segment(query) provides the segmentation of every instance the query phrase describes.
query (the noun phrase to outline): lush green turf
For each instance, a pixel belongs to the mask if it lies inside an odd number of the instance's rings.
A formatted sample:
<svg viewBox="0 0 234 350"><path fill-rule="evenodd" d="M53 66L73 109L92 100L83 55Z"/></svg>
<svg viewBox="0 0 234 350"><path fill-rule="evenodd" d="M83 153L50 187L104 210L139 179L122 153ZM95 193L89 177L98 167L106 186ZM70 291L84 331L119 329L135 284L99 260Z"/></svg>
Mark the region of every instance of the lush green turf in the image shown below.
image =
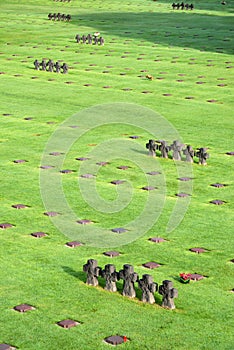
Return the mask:
<svg viewBox="0 0 234 350"><path fill-rule="evenodd" d="M30 1L1 1L0 21L1 99L1 222L9 222L16 226L1 231L1 324L0 343L9 343L20 349L50 350L107 349L104 338L116 334L125 335L131 340L118 348L134 349L232 349L234 345L233 332L233 263L229 262L233 258L233 158L224 153L234 151L233 132L233 9L231 1L225 6L216 1L195 1L195 11L172 11L169 1L111 0L62 3L50 0ZM156 294L156 305L145 305L139 301L142 293L137 289L137 299L129 300L121 295L122 281L118 282L118 292L112 295L103 289L104 281L100 278L100 287L94 288L86 285L82 266L90 258L97 259L100 267L113 262L119 271L126 262L132 264L139 275L150 272L141 266L150 260L163 264L160 268L150 271L157 283L170 278L179 292L175 311L161 309L161 296ZM150 137L167 138L170 143L177 132L185 143L198 147L209 147L210 158L207 167L201 167L196 163L190 168L182 171L191 173L194 180L191 201L182 222L171 233L166 229L176 201L175 193L179 192L178 174L181 170L172 160L149 159L144 145ZM65 75L34 70L33 61L42 58L65 61L69 67L69 73ZM120 237L115 247L108 244L110 237L106 233L110 228L128 225L134 237L139 238L120 247ZM74 35L92 33L99 30L105 39L105 47L76 44ZM65 243L77 235L82 242L82 232L74 218L91 219L95 222L84 231L86 244L75 249L66 248ZM185 285L177 281L180 272L196 272L208 277L203 280ZM73 15L71 23L51 22L46 18L49 12L59 12ZM149 211L140 222L136 221L148 202L157 208L158 220L146 229L152 218ZM57 326L56 322L70 317L81 322L79 326L66 330ZM22 302L35 306L36 310L21 314L11 309ZM51 221L43 212L64 209L58 219ZM140 190L148 181L159 187L153 194ZM112 259L103 255L104 250L117 249L123 254ZM95 186L97 192L108 204L101 202L90 203ZM160 244L153 244L147 240L155 235L169 240ZM199 255L188 251L192 247L205 247L209 252ZM95 179L79 179L78 175L94 171L97 175ZM30 233L44 230L49 236L39 239L33 238ZM121 178L129 181L117 188L109 182ZM160 170L163 176L149 177L144 171ZM208 203L214 199L220 199L226 202L222 207ZM17 210L10 206L19 203L27 204L29 208ZM109 160L111 164L98 169L95 162ZM219 189L209 186L217 182L229 185ZM66 152L57 158L47 154L53 151ZM59 174L60 169L73 169L72 174ZM103 247L98 246L99 233L103 231ZM74 158L90 156L90 160L82 163ZM40 170L41 165L54 165L54 169ZM29 162L14 164L15 159L24 159ZM131 166L128 170L116 169L121 165ZM130 140L129 135L140 135L140 139ZM151 82L145 78L146 73L154 76ZM68 204L60 202L63 192ZM119 123L113 124L114 118L119 115ZM88 244L93 235L95 246ZM128 111L131 105L136 117ZM56 185L63 187L62 195ZM69 127L78 124L77 130ZM110 213L116 202L115 212ZM92 106L110 104L105 107Z"/></svg>

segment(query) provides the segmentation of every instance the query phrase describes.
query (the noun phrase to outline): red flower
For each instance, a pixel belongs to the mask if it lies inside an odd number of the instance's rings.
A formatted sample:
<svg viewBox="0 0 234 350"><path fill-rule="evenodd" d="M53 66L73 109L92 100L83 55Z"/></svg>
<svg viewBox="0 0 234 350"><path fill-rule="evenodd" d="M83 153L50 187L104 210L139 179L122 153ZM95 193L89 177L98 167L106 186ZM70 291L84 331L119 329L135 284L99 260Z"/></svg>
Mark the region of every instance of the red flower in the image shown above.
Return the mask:
<svg viewBox="0 0 234 350"><path fill-rule="evenodd" d="M184 280L186 280L190 279L191 275L192 274L187 273L189 274L184 273L180 273L180 277Z"/></svg>
<svg viewBox="0 0 234 350"><path fill-rule="evenodd" d="M124 342L127 342L127 338L128 337L124 336L123 337Z"/></svg>

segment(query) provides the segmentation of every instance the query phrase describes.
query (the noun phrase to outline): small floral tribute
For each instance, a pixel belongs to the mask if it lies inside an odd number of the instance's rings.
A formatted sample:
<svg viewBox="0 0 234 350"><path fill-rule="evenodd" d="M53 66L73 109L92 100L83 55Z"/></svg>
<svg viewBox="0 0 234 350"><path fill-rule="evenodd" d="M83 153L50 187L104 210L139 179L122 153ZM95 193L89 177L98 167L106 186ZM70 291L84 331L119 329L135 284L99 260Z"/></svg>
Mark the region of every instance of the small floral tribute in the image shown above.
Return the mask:
<svg viewBox="0 0 234 350"><path fill-rule="evenodd" d="M180 275L180 281L183 283L189 283L190 282L191 274L187 273L180 273L179 277Z"/></svg>

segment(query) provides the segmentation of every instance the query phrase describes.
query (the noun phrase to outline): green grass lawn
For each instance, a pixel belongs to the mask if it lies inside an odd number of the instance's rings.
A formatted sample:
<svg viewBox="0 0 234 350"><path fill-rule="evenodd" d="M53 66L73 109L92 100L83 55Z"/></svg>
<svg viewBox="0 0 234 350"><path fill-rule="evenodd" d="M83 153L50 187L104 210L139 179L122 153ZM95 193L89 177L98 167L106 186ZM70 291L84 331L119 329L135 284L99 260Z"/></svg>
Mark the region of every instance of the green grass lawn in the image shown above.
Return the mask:
<svg viewBox="0 0 234 350"><path fill-rule="evenodd" d="M233 1L228 1L225 7L218 1L194 1L194 11L173 10L169 1L130 0L126 2L117 0L56 2L52 0L9 1L1 2L0 20L1 106L1 223L11 223L14 227L0 230L1 244L1 319L0 342L10 344L21 350L46 350L109 349L103 338L112 335L126 335L129 341L117 347L136 350L223 349L231 350L234 346L233 329L233 246L233 157L225 154L234 150L233 128L233 86L234 76ZM122 281L117 282L118 292L111 293L104 290L104 280L100 277L100 287L87 286L83 266L89 258L97 259L100 267L113 262L118 272L125 263L132 264L139 277L149 272L159 285L166 279L172 280L179 293L175 311L161 308L162 297L156 292L154 306L140 302L141 292L136 283L137 298L130 300L121 295ZM148 157L145 145L150 138L165 139L170 143L177 138L194 147L210 147L207 167L199 166L196 159L192 166L166 159ZM66 75L34 70L33 62L44 58L68 63L69 71ZM105 38L105 46L76 44L75 35L98 32ZM199 273L205 276L204 280L182 284L178 278L181 272ZM71 22L54 22L47 19L49 12L71 14ZM73 319L80 322L79 326L66 330L55 324L63 319ZM33 305L36 309L22 314L11 309L15 306L23 303ZM161 264L158 269L148 270L141 265L152 260ZM85 244L76 248L68 248L65 243L76 239ZM117 250L122 254L111 259L102 253L108 250ZM110 232L114 227L125 227L129 230L121 235ZM75 222L80 219L91 219L93 223L83 227ZM166 241L157 245L148 240L152 237L163 237ZM208 250L202 254L192 253L189 248L202 247ZM30 234L39 230L48 234L42 238L34 238ZM192 195L188 198L177 198L174 194L186 191ZM209 203L216 198L225 201L225 205L217 206ZM43 214L48 211L56 211L60 214L52 219ZM177 181L180 176L191 176L194 180L187 182ZM29 208L17 210L11 206L20 202ZM146 192L141 188L147 185L158 187L153 191ZM223 188L212 188L213 182L226 184ZM110 183L114 180L125 180L123 184L116 186ZM96 176L87 180L79 176L90 173ZM146 175L151 171L161 171L157 176ZM96 166L100 161L108 161L107 166ZM52 169L40 169L44 165L52 165ZM68 174L59 173L65 169L73 170ZM78 161L78 157L88 157L87 161ZM152 82L146 78L147 74L154 76ZM50 155L51 152L62 152L59 156ZM118 169L122 165L129 166L126 170ZM21 159L27 162L13 163ZM139 138L131 139L136 134Z"/></svg>

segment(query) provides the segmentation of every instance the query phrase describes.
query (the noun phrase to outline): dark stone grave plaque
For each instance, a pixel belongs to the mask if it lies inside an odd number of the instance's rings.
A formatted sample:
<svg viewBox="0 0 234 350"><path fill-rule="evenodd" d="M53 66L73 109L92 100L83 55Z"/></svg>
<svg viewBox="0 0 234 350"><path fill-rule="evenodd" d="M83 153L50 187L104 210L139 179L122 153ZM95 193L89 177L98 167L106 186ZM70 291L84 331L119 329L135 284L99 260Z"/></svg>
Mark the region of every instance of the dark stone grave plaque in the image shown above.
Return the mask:
<svg viewBox="0 0 234 350"><path fill-rule="evenodd" d="M1 223L0 225L0 229L5 229L13 227L13 225L9 223Z"/></svg>
<svg viewBox="0 0 234 350"><path fill-rule="evenodd" d="M217 188L221 188L227 186L225 184L217 183L213 183L215 184L211 184L211 186Z"/></svg>
<svg viewBox="0 0 234 350"><path fill-rule="evenodd" d="M88 179L93 178L96 176L92 174L84 174L79 177L83 178L87 178Z"/></svg>
<svg viewBox="0 0 234 350"><path fill-rule="evenodd" d="M141 265L143 266L150 269L154 269L160 267L161 265L155 262L148 262Z"/></svg>
<svg viewBox="0 0 234 350"><path fill-rule="evenodd" d="M41 238L47 236L47 234L43 232L35 232L31 233L31 236L38 238Z"/></svg>
<svg viewBox="0 0 234 350"><path fill-rule="evenodd" d="M23 204L16 204L11 206L14 207L12 208L19 209L28 208L28 206Z"/></svg>
<svg viewBox="0 0 234 350"><path fill-rule="evenodd" d="M147 191L151 191L156 189L156 187L150 186L145 186L140 189Z"/></svg>
<svg viewBox="0 0 234 350"><path fill-rule="evenodd" d="M55 156L59 156L63 154L60 152L50 152L49 155Z"/></svg>
<svg viewBox="0 0 234 350"><path fill-rule="evenodd" d="M157 171L150 171L152 172L147 172L147 174L152 176L161 174L161 172Z"/></svg>
<svg viewBox="0 0 234 350"><path fill-rule="evenodd" d="M182 178L178 178L178 180L183 181L189 181L193 179L190 177L180 177Z"/></svg>
<svg viewBox="0 0 234 350"><path fill-rule="evenodd" d="M128 230L124 228L120 227L119 228L115 228L111 229L112 232L121 234L122 233L129 231Z"/></svg>
<svg viewBox="0 0 234 350"><path fill-rule="evenodd" d="M104 252L103 254L110 257L115 257L120 255L120 253L116 251L106 251L108 252Z"/></svg>
<svg viewBox="0 0 234 350"><path fill-rule="evenodd" d="M48 211L50 212L45 212L44 215L50 217L54 217L58 215L58 213L53 211Z"/></svg>
<svg viewBox="0 0 234 350"><path fill-rule="evenodd" d="M183 193L182 192L175 195L178 197L182 197L181 198L187 197L192 195L185 193Z"/></svg>
<svg viewBox="0 0 234 350"><path fill-rule="evenodd" d="M67 241L66 246L73 248L84 245L80 242L78 241L70 241L72 242L68 242Z"/></svg>
<svg viewBox="0 0 234 350"><path fill-rule="evenodd" d="M191 281L192 280L198 281L203 279L204 277L205 276L196 273L195 274L191 274L190 277Z"/></svg>
<svg viewBox="0 0 234 350"><path fill-rule="evenodd" d="M89 160L89 158L83 157L79 157L75 159L79 161L84 161Z"/></svg>
<svg viewBox="0 0 234 350"><path fill-rule="evenodd" d="M125 166L124 165L116 167L121 170L126 170L130 167L129 166Z"/></svg>
<svg viewBox="0 0 234 350"><path fill-rule="evenodd" d="M27 162L27 160L19 159L18 160L14 160L14 163L22 163Z"/></svg>
<svg viewBox="0 0 234 350"><path fill-rule="evenodd" d="M112 345L116 345L115 346L123 343L125 338L122 336L117 335L113 336L110 336L104 339L105 342Z"/></svg>
<svg viewBox="0 0 234 350"><path fill-rule="evenodd" d="M85 219L80 219L82 220L78 220L77 223L80 224L84 225L89 224L93 223L92 222L91 220Z"/></svg>
<svg viewBox="0 0 234 350"><path fill-rule="evenodd" d="M157 243L165 242L166 240L160 237L155 237L148 239L152 242Z"/></svg>
<svg viewBox="0 0 234 350"><path fill-rule="evenodd" d="M118 185L122 184L126 181L122 180L114 180L110 182L112 183L110 184Z"/></svg>
<svg viewBox="0 0 234 350"><path fill-rule="evenodd" d="M198 254L202 253L207 252L207 250L203 248L191 248L190 251L193 252L197 253Z"/></svg>
<svg viewBox="0 0 234 350"><path fill-rule="evenodd" d="M69 319L64 320L60 321L56 324L63 328L67 329L78 325L79 323L79 322Z"/></svg>
<svg viewBox="0 0 234 350"><path fill-rule="evenodd" d="M96 164L100 166L105 166L110 163L103 161L101 162L97 162Z"/></svg>
<svg viewBox="0 0 234 350"><path fill-rule="evenodd" d="M33 306L26 304L21 304L16 306L13 308L13 309L17 311L22 313L25 312L32 310L36 310L35 309Z"/></svg>
<svg viewBox="0 0 234 350"><path fill-rule="evenodd" d="M209 202L212 204L217 205L222 205L226 202L221 200L215 199L217 200L213 200Z"/></svg>
<svg viewBox="0 0 234 350"><path fill-rule="evenodd" d="M54 166L48 165L43 165L45 166L40 166L41 169L49 169L54 168Z"/></svg>
<svg viewBox="0 0 234 350"><path fill-rule="evenodd" d="M15 350L16 348L10 345L5 343L1 343L0 346L0 350Z"/></svg>
<svg viewBox="0 0 234 350"><path fill-rule="evenodd" d="M66 174L71 173L73 173L73 170L67 169L63 169L65 170L61 170L60 173Z"/></svg>

